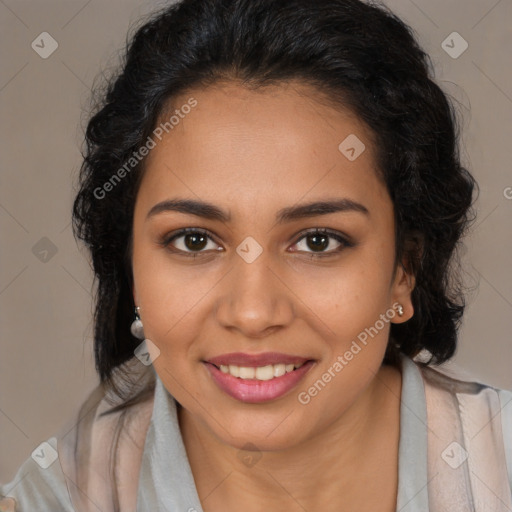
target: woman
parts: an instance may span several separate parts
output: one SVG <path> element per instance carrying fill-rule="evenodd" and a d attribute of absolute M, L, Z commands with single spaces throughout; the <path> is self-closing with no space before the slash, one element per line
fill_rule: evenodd
<path fill-rule="evenodd" d="M 512 510 L 512 393 L 476 382 L 465 382 L 433 369 L 454 355 L 464 303 L 453 265 L 458 245 L 471 220 L 475 182 L 459 161 L 455 118 L 451 104 L 432 79 L 428 59 L 405 24 L 386 9 L 354 0 L 185 0 L 162 11 L 138 29 L 127 50 L 127 58 L 87 128 L 87 147 L 73 213 L 75 232 L 90 249 L 98 286 L 95 320 L 95 357 L 101 383 L 67 427 L 36 449 L 12 482 L 0 488 L 4 510 L 166 510 L 201 511 L 262 510 L 501 511 Z"/>

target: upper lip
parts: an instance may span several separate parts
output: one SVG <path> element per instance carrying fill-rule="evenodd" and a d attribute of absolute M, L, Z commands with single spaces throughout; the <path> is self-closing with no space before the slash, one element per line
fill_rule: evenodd
<path fill-rule="evenodd" d="M 298 364 L 305 363 L 311 359 L 293 355 L 274 352 L 267 352 L 258 354 L 234 353 L 223 354 L 206 360 L 206 362 L 210 363 L 216 366 L 224 365 L 227 366 L 231 365 L 247 367 L 258 367 L 277 364 Z"/>

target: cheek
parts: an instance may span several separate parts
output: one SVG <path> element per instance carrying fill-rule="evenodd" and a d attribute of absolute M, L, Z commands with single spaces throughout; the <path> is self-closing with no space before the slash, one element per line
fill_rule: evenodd
<path fill-rule="evenodd" d="M 309 295 L 309 300 L 317 306 L 316 314 L 330 326 L 329 334 L 323 338 L 328 344 L 317 369 L 299 390 L 298 400 L 301 405 L 308 404 L 308 412 L 313 416 L 323 417 L 325 421 L 334 421 L 337 416 L 350 405 L 359 393 L 368 386 L 381 366 L 388 341 L 391 315 L 386 316 L 390 307 L 390 275 L 387 266 L 382 264 L 382 259 L 361 257 L 351 266 L 339 271 L 337 278 L 325 281 L 325 294 Z M 315 329 L 320 329 L 320 321 Z"/>
<path fill-rule="evenodd" d="M 335 340 L 353 338 L 361 331 L 373 324 L 390 306 L 391 290 L 390 286 L 392 267 L 391 260 L 385 256 L 385 246 L 377 250 L 358 250 L 345 259 L 342 264 L 321 271 L 317 269 L 309 272 L 303 270 L 301 277 L 293 285 L 293 290 L 304 302 L 332 331 L 330 335 L 336 334 Z"/>
<path fill-rule="evenodd" d="M 173 355 L 188 350 L 194 339 L 200 338 L 200 330 L 205 318 L 208 305 L 208 298 L 218 279 L 216 272 L 201 271 L 199 266 L 180 263 L 163 249 L 150 247 L 149 244 L 134 250 L 133 269 L 138 301 L 141 308 L 141 318 L 143 322 L 145 335 L 157 345 L 162 353 L 170 355 L 169 360 L 173 360 Z"/>

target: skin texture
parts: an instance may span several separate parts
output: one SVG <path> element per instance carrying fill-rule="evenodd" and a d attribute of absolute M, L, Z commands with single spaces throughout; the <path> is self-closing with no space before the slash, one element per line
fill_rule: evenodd
<path fill-rule="evenodd" d="M 353 341 L 398 302 L 403 306 L 404 316 L 395 315 L 391 322 L 405 322 L 414 314 L 410 296 L 415 281 L 395 261 L 393 204 L 378 174 L 370 130 L 348 111 L 335 109 L 315 100 L 316 91 L 301 83 L 289 83 L 253 92 L 234 81 L 188 92 L 172 100 L 175 109 L 194 96 L 198 103 L 150 152 L 136 201 L 133 234 L 134 301 L 139 306 L 145 334 L 161 351 L 153 364 L 167 389 L 180 402 L 179 422 L 204 511 L 255 510 L 347 510 L 362 509 L 395 510 L 396 497 L 401 377 L 399 370 L 382 364 L 389 333 L 388 322 L 306 406 L 298 402 L 298 394 L 313 385 L 350 347 Z M 217 387 L 202 361 L 229 352 L 257 353 L 275 351 L 315 359 L 315 364 L 296 387 L 278 399 L 256 405 L 236 401 Z M 356 211 L 337 212 L 277 224 L 274 217 L 280 209 L 312 201 L 345 198 L 365 205 L 369 215 Z M 211 202 L 232 215 L 228 223 L 173 211 L 146 217 L 154 204 L 177 197 Z M 179 249 L 193 255 L 183 236 L 164 247 L 160 239 L 182 228 L 203 228 L 213 235 L 194 258 L 178 254 Z M 350 238 L 354 246 L 343 246 L 332 237 L 319 250 L 303 232 L 326 227 Z M 355 161 L 349 161 L 338 149 L 339 144 L 352 133 L 365 143 L 366 149 Z M 247 264 L 235 250 L 250 235 L 263 249 L 257 260 Z"/>

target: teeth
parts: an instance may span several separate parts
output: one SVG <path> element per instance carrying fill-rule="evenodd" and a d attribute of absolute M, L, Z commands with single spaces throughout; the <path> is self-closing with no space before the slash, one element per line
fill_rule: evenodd
<path fill-rule="evenodd" d="M 264 367 L 260 367 L 256 368 L 255 375 L 256 379 L 261 380 L 269 380 L 274 378 L 274 369 L 273 365 L 268 365 Z"/>
<path fill-rule="evenodd" d="M 242 379 L 254 379 L 255 375 L 255 368 L 253 367 L 240 367 L 239 370 L 239 377 Z"/>
<path fill-rule="evenodd" d="M 274 373 L 274 377 L 278 377 L 284 375 L 286 372 L 286 365 L 284 364 L 275 364 L 277 365 L 273 365 Z"/>
<path fill-rule="evenodd" d="M 224 373 L 228 373 L 233 376 L 243 379 L 255 379 L 264 381 L 279 377 L 294 370 L 295 369 L 301 367 L 304 363 L 294 364 L 289 364 L 279 363 L 281 364 L 270 365 L 259 367 L 242 367 L 234 365 L 220 365 L 220 370 Z"/>

